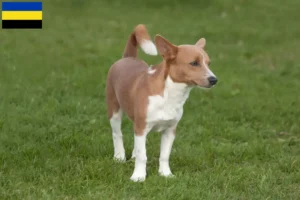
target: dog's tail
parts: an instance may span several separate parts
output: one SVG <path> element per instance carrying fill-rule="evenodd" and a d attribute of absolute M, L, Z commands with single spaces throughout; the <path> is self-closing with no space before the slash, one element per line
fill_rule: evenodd
<path fill-rule="evenodd" d="M 145 53 L 151 55 L 157 55 L 157 50 L 153 42 L 152 42 L 145 25 L 141 24 L 140 24 L 136 26 L 134 30 L 130 35 L 128 40 L 123 54 L 123 58 L 128 57 L 137 57 L 138 47 L 139 45 Z"/>

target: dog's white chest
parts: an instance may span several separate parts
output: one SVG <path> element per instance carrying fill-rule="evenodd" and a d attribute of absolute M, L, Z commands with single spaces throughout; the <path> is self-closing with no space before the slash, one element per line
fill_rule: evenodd
<path fill-rule="evenodd" d="M 157 95 L 153 96 L 149 96 L 149 101 L 147 109 L 147 117 L 146 121 L 148 126 L 154 131 L 161 131 L 173 126 L 181 119 L 183 112 L 183 106 L 185 102 L 189 95 L 190 89 L 186 84 L 180 83 L 175 83 L 168 77 L 166 81 L 166 85 L 164 91 L 164 96 Z"/>

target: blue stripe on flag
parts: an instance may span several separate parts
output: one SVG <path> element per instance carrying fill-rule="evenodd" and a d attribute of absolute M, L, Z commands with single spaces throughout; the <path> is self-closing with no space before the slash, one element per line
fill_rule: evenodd
<path fill-rule="evenodd" d="M 42 2 L 2 2 L 2 11 L 42 11 Z"/>

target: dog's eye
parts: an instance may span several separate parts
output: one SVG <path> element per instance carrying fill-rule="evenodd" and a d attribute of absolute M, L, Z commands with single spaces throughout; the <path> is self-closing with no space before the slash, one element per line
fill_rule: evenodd
<path fill-rule="evenodd" d="M 200 65 L 198 61 L 194 61 L 190 63 L 190 65 L 195 66 L 199 66 Z"/>

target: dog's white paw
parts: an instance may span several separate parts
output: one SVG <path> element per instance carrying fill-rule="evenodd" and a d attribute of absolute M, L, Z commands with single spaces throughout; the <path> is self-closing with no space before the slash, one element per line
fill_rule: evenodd
<path fill-rule="evenodd" d="M 130 179 L 134 182 L 144 182 L 146 178 L 146 174 L 142 174 L 141 172 L 141 174 L 137 173 L 133 173 L 133 174 Z"/>
<path fill-rule="evenodd" d="M 114 155 L 114 160 L 117 162 L 126 162 L 126 158 L 125 155 L 124 155 L 116 154 L 118 155 Z"/>
<path fill-rule="evenodd" d="M 170 170 L 171 169 L 165 169 L 163 170 L 159 170 L 159 175 L 165 177 L 175 177 Z"/>
<path fill-rule="evenodd" d="M 173 178 L 176 176 L 171 173 L 161 173 L 160 171 L 159 175 L 167 178 Z"/>

